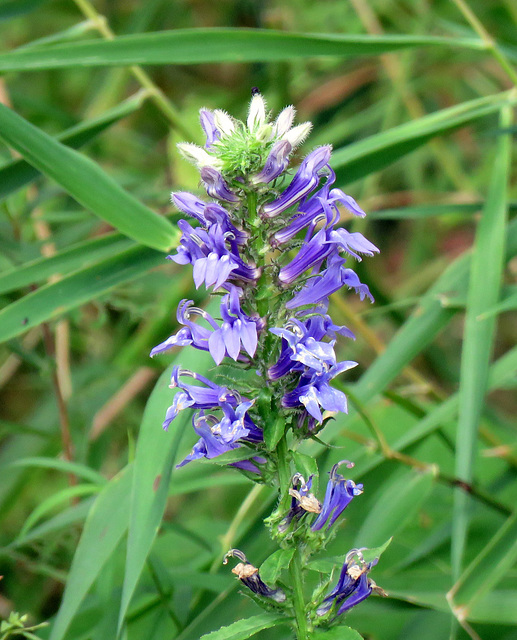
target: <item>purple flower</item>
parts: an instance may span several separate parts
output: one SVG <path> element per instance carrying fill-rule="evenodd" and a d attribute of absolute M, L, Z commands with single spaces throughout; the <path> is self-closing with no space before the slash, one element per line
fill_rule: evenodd
<path fill-rule="evenodd" d="M 340 228 L 329 232 L 327 244 L 336 246 L 342 249 L 361 262 L 361 258 L 358 253 L 367 254 L 365 255 L 373 256 L 375 252 L 379 252 L 379 249 L 359 232 L 350 233 L 345 228 Z"/>
<path fill-rule="evenodd" d="M 205 148 L 210 150 L 215 142 L 220 139 L 221 135 L 219 130 L 216 125 L 214 115 L 212 111 L 205 109 L 200 109 L 200 119 L 201 125 L 206 136 L 206 141 Z"/>
<path fill-rule="evenodd" d="M 332 467 L 323 505 L 320 514 L 310 528 L 314 531 L 320 530 L 325 526 L 329 529 L 355 496 L 360 495 L 363 491 L 363 484 L 356 485 L 352 480 L 346 480 L 341 474 L 337 473 L 337 469 L 344 464 L 351 469 L 354 465 L 347 460 L 343 460 Z"/>
<path fill-rule="evenodd" d="M 172 371 L 170 388 L 174 388 L 178 387 L 182 390 L 176 394 L 174 398 L 173 403 L 167 410 L 163 428 L 167 431 L 171 422 L 176 418 L 180 411 L 186 408 L 201 409 L 212 409 L 220 406 L 224 403 L 234 406 L 240 401 L 239 395 L 235 392 L 231 391 L 212 382 L 199 374 L 175 366 Z M 190 377 L 206 386 L 200 386 L 187 384 L 180 381 L 180 376 L 185 376 Z"/>
<path fill-rule="evenodd" d="M 209 166 L 201 167 L 201 179 L 206 189 L 208 195 L 214 198 L 228 202 L 233 203 L 239 202 L 240 200 L 229 188 L 221 173 L 216 169 Z"/>
<path fill-rule="evenodd" d="M 212 286 L 216 289 L 222 286 L 229 278 L 253 282 L 260 274 L 259 270 L 244 263 L 239 254 L 235 236 L 225 231 L 222 225 L 218 223 L 210 224 L 207 230 L 202 228 L 193 228 L 186 220 L 179 220 L 178 225 L 182 232 L 180 243 L 176 255 L 167 257 L 179 264 L 193 264 L 193 277 L 197 289 L 203 282 L 207 287 Z M 230 247 L 226 246 L 228 241 Z"/>
<path fill-rule="evenodd" d="M 280 532 L 285 532 L 293 520 L 297 521 L 307 513 L 319 513 L 321 510 L 321 505 L 311 492 L 313 475 L 312 474 L 306 482 L 301 474 L 297 473 L 292 477 L 292 487 L 288 490 L 292 498 L 289 512 L 277 527 Z"/>
<path fill-rule="evenodd" d="M 320 172 L 328 163 L 331 153 L 331 146 L 324 146 L 316 149 L 307 156 L 302 163 L 290 184 L 278 199 L 262 207 L 263 214 L 268 218 L 276 216 L 298 202 L 314 189 L 318 184 L 320 180 Z"/>
<path fill-rule="evenodd" d="M 337 610 L 334 619 L 338 616 L 347 611 L 364 600 L 374 591 L 380 595 L 386 596 L 387 594 L 375 584 L 375 582 L 368 578 L 368 573 L 375 564 L 377 564 L 377 559 L 369 563 L 365 563 L 361 549 L 352 549 L 347 555 L 344 563 L 337 583 L 333 590 L 327 595 L 317 609 L 316 614 L 319 616 L 325 616 L 332 609 Z"/>
<path fill-rule="evenodd" d="M 206 312 L 196 307 L 193 307 L 193 301 L 184 299 L 179 303 L 177 311 L 177 319 L 179 323 L 185 326 L 169 338 L 152 349 L 150 356 L 152 357 L 157 354 L 162 353 L 173 347 L 181 347 L 189 345 L 201 350 L 209 351 L 209 339 L 212 334 L 210 330 L 195 323 L 190 320 L 190 315 L 198 315 L 202 317 L 215 329 L 219 329 L 218 325 L 212 317 Z"/>
<path fill-rule="evenodd" d="M 220 307 L 223 323 L 209 336 L 208 345 L 210 352 L 216 363 L 220 364 L 226 354 L 235 360 L 238 358 L 242 347 L 252 358 L 255 353 L 258 339 L 257 334 L 257 324 L 240 309 L 239 290 L 234 286 L 230 285 L 230 293 L 224 297 Z"/>
<path fill-rule="evenodd" d="M 292 145 L 286 140 L 280 140 L 273 145 L 273 146 L 261 172 L 250 179 L 253 184 L 265 183 L 269 183 L 284 172 L 289 162 L 289 156 L 292 150 Z"/>
<path fill-rule="evenodd" d="M 271 332 L 283 338 L 281 351 L 278 361 L 268 371 L 269 378 L 273 380 L 278 379 L 291 372 L 298 371 L 307 372 L 308 368 L 317 373 L 322 373 L 336 364 L 336 358 L 333 348 L 334 342 L 329 343 L 316 340 L 313 332 L 317 330 L 318 337 L 323 337 L 318 330 L 321 326 L 309 322 L 305 324 L 293 317 L 283 329 L 273 328 Z"/>
<path fill-rule="evenodd" d="M 279 603 L 286 601 L 285 593 L 280 589 L 272 589 L 265 584 L 260 577 L 258 569 L 249 563 L 244 553 L 237 549 L 231 549 L 224 557 L 223 564 L 227 563 L 229 557 L 236 557 L 241 561 L 232 569 L 232 573 L 234 573 L 244 585 L 248 587 L 252 592 L 260 596 L 271 599 Z"/>
<path fill-rule="evenodd" d="M 336 364 L 323 373 L 319 374 L 305 375 L 301 376 L 297 386 L 291 391 L 285 394 L 282 400 L 282 405 L 287 408 L 295 408 L 303 405 L 308 413 L 317 421 L 321 423 L 323 419 L 321 408 L 328 411 L 347 413 L 347 402 L 346 395 L 342 392 L 330 386 L 329 381 L 341 373 L 357 365 L 357 363 L 352 361 L 345 361 Z"/>
<path fill-rule="evenodd" d="M 247 440 L 256 441 L 254 434 L 259 431 L 246 413 L 254 402 L 247 401 L 239 404 L 235 407 L 228 403 L 223 402 L 219 405 L 224 416 L 219 420 L 213 414 L 205 415 L 204 409 L 193 415 L 193 424 L 194 430 L 200 438 L 193 448 L 191 453 L 176 467 L 181 467 L 190 462 L 202 458 L 211 459 L 241 446 L 242 442 Z"/>
<path fill-rule="evenodd" d="M 281 268 L 279 274 L 279 279 L 281 283 L 285 285 L 290 284 L 295 281 L 298 277 L 310 268 L 319 266 L 322 262 L 331 252 L 333 248 L 329 243 L 327 238 L 328 234 L 325 229 L 321 229 L 308 241 L 304 243 L 295 258 L 287 265 Z"/>
<path fill-rule="evenodd" d="M 338 255 L 334 255 L 327 262 L 327 267 L 322 273 L 310 278 L 308 282 L 286 305 L 289 310 L 297 307 L 311 304 L 312 305 L 326 301 L 330 295 L 345 285 L 356 290 L 359 294 L 362 301 L 366 295 L 373 303 L 373 298 L 367 286 L 359 281 L 358 277 L 352 269 L 348 269 L 343 267 L 345 260 Z"/>

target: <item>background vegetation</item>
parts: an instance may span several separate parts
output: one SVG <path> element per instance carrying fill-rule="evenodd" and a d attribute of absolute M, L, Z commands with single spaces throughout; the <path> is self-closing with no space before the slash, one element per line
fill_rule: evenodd
<path fill-rule="evenodd" d="M 343 554 L 353 546 L 374 546 L 395 537 L 372 576 L 390 595 L 390 599 L 371 598 L 347 616 L 347 623 L 372 640 L 459 638 L 517 639 L 515 413 L 517 266 L 516 188 L 511 186 L 512 111 L 517 99 L 517 7 L 512 0 L 435 0 L 267 0 L 144 0 L 0 0 L 0 306 L 0 437 L 0 617 L 28 613 L 27 626 L 49 620 L 50 626 L 32 632 L 43 638 L 110 639 L 120 627 L 125 638 L 194 640 L 224 624 L 259 613 L 257 606 L 239 593 L 238 583 L 220 563 L 226 549 L 239 545 L 256 565 L 271 552 L 261 524 L 276 496 L 231 470 L 199 462 L 177 471 L 173 467 L 195 440 L 187 418 L 165 435 L 159 425 L 172 396 L 167 384 L 172 359 L 189 366 L 187 353 L 148 359 L 149 350 L 174 330 L 176 303 L 187 296 L 202 304 L 206 292 L 193 290 L 190 272 L 164 260 L 165 252 L 178 241 L 169 199 L 170 189 L 198 189 L 196 172 L 177 157 L 176 141 L 202 141 L 197 119 L 199 107 L 224 108 L 241 118 L 252 86 L 259 86 L 274 111 L 291 103 L 316 126 L 303 151 L 332 142 L 338 182 L 370 215 L 352 223 L 381 248 L 381 256 L 361 263 L 361 276 L 377 298 L 374 306 L 336 296 L 332 316 L 354 329 L 358 339 L 339 354 L 362 365 L 341 380 L 353 399 L 350 415 L 334 421 L 323 434 L 329 448 L 314 442 L 305 446 L 323 472 L 344 456 L 356 462 L 353 479 L 365 483 L 365 494 L 354 502 L 328 554 Z M 286 627 L 259 632 L 256 638 L 288 638 Z M 0 632 L 5 639 L 19 620 L 13 616 Z"/>

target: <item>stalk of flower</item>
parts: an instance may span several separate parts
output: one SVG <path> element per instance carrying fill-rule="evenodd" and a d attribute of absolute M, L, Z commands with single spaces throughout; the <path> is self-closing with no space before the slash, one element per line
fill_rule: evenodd
<path fill-rule="evenodd" d="M 335 351 L 337 337 L 355 338 L 347 327 L 336 325 L 327 313 L 330 296 L 344 286 L 373 301 L 370 291 L 347 264 L 348 259 L 360 260 L 363 255 L 372 256 L 379 250 L 360 233 L 351 233 L 341 226 L 340 204 L 356 217 L 366 215 L 353 198 L 334 186 L 336 177 L 330 166 L 332 147 L 321 146 L 308 153 L 289 179 L 289 170 L 297 149 L 311 130 L 310 122 L 294 126 L 295 109 L 289 106 L 270 122 L 264 97 L 254 91 L 246 122 L 237 121 L 222 110 L 201 109 L 200 120 L 207 139 L 203 148 L 186 142 L 177 146 L 184 157 L 198 167 L 207 199 L 182 191 L 171 194 L 174 205 L 191 219 L 177 222 L 182 234 L 176 253 L 168 258 L 180 265 L 191 265 L 195 288 L 204 286 L 221 297 L 217 318 L 187 300 L 180 301 L 176 315 L 181 328 L 151 351 L 152 357 L 175 347 L 187 346 L 210 353 L 216 365 L 235 366 L 236 375 L 226 379 L 216 368 L 211 378 L 174 366 L 170 387 L 178 389 L 162 426 L 167 430 L 181 411 L 192 410 L 192 426 L 199 439 L 178 467 L 202 458 L 211 459 L 227 453 L 243 451 L 243 459 L 233 458 L 231 465 L 258 481 L 279 486 L 278 526 L 273 536 L 290 545 L 292 529 L 303 522 L 307 534 L 291 560 L 292 596 L 264 585 L 256 570 L 237 549 L 228 553 L 242 560 L 233 571 L 255 594 L 274 601 L 296 619 L 299 638 L 305 640 L 310 622 L 304 605 L 300 556 L 309 557 L 311 535 L 327 540 L 330 529 L 354 496 L 361 494 L 363 488 L 336 472 L 343 461 L 333 467 L 323 505 L 311 492 L 313 475 L 306 481 L 300 473 L 293 474 L 287 436 L 294 442 L 317 433 L 331 413 L 348 411 L 346 395 L 332 386 L 332 380 L 358 364 L 352 360 L 338 361 Z M 238 373 L 245 369 L 256 374 L 242 382 Z"/>

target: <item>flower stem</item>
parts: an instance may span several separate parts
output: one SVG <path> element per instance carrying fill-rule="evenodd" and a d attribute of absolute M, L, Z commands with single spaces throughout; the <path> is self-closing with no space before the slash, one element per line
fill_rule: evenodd
<path fill-rule="evenodd" d="M 308 640 L 308 634 L 306 612 L 303 591 L 303 579 L 302 572 L 301 551 L 298 546 L 295 551 L 289 567 L 293 590 L 293 601 L 297 627 L 297 636 L 298 640 Z"/>

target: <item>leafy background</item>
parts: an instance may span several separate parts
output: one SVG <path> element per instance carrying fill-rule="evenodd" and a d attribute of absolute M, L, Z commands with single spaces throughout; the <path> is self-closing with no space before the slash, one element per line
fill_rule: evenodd
<path fill-rule="evenodd" d="M 168 197 L 170 189 L 200 189 L 193 169 L 177 158 L 176 141 L 202 141 L 196 115 L 200 107 L 223 108 L 241 118 L 253 86 L 259 86 L 274 111 L 292 102 L 316 127 L 304 150 L 332 142 L 338 182 L 370 213 L 366 220 L 352 222 L 382 249 L 380 257 L 360 263 L 360 274 L 377 297 L 374 307 L 337 295 L 331 312 L 358 334 L 355 344 L 340 344 L 341 356 L 361 362 L 360 368 L 341 380 L 352 398 L 350 416 L 336 418 L 323 433 L 328 447 L 308 442 L 300 465 L 316 457 L 322 473 L 343 456 L 356 462 L 352 478 L 365 484 L 365 494 L 348 508 L 346 521 L 325 557 L 343 554 L 353 546 L 376 546 L 395 536 L 372 577 L 391 594 L 388 600 L 373 597 L 348 615 L 345 622 L 370 640 L 459 638 L 517 639 L 515 410 L 517 232 L 511 158 L 517 62 L 517 8 L 513 0 L 438 0 L 262 1 L 70 0 L 0 0 L 0 332 L 0 575 L 0 618 L 28 613 L 27 626 L 49 620 L 49 626 L 33 632 L 43 639 L 172 638 L 191 640 L 243 618 L 231 638 L 289 638 L 289 630 L 239 593 L 238 583 L 220 563 L 226 549 L 238 545 L 258 565 L 273 551 L 261 524 L 276 500 L 272 492 L 221 466 L 198 463 L 176 471 L 173 464 L 190 449 L 194 439 L 186 417 L 165 435 L 159 426 L 172 394 L 167 386 L 171 360 L 208 372 L 209 362 L 187 352 L 148 360 L 148 350 L 174 330 L 176 304 L 186 296 L 203 305 L 206 292 L 194 290 L 189 272 L 163 260 L 178 238 Z M 316 586 L 322 569 L 332 565 L 324 556 L 309 571 Z M 276 574 L 271 562 L 263 568 L 264 577 Z M 227 630 L 212 639 L 231 637 Z"/>

